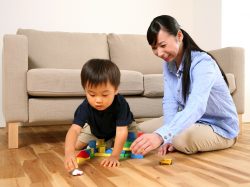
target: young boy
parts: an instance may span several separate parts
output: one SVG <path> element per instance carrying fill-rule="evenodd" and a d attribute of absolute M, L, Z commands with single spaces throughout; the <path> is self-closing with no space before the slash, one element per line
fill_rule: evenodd
<path fill-rule="evenodd" d="M 89 141 L 95 139 L 105 139 L 105 141 L 109 140 L 115 137 L 114 148 L 111 156 L 105 159 L 101 163 L 101 165 L 107 167 L 116 167 L 120 165 L 119 158 L 128 134 L 128 127 L 134 120 L 133 115 L 128 104 L 123 96 L 118 94 L 118 87 L 120 83 L 120 72 L 117 66 L 109 60 L 99 59 L 92 59 L 85 63 L 81 72 L 81 82 L 86 94 L 86 98 L 80 105 L 75 112 L 73 123 L 67 133 L 65 143 L 65 167 L 69 172 L 78 167 L 75 156 L 75 149 L 81 149 L 87 146 Z"/>

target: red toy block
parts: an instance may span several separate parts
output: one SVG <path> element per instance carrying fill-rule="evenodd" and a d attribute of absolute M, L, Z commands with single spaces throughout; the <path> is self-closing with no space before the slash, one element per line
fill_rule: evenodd
<path fill-rule="evenodd" d="M 82 158 L 89 158 L 90 156 L 88 152 L 84 150 L 83 150 L 79 152 L 77 156 L 77 157 Z"/>
<path fill-rule="evenodd" d="M 144 132 L 140 131 L 137 132 L 137 137 L 138 137 L 144 134 Z"/>

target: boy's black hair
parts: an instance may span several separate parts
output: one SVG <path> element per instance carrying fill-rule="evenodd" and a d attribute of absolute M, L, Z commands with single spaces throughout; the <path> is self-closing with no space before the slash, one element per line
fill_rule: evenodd
<path fill-rule="evenodd" d="M 184 64 L 182 82 L 183 80 L 182 86 L 183 93 L 182 91 L 182 93 L 185 103 L 187 98 L 187 94 L 189 93 L 190 81 L 190 77 L 191 57 L 191 51 L 196 51 L 205 52 L 211 56 L 215 61 L 219 67 L 219 68 L 226 83 L 228 86 L 228 81 L 223 70 L 222 69 L 219 65 L 216 59 L 211 54 L 206 51 L 205 51 L 198 46 L 191 37 L 186 31 L 180 28 L 180 26 L 176 20 L 176 19 L 168 15 L 162 15 L 153 19 L 147 31 L 147 38 L 149 45 L 153 46 L 156 45 L 157 41 L 157 37 L 160 30 L 164 30 L 175 37 L 180 29 L 183 34 L 184 38 L 183 37 L 184 52 L 186 56 Z"/>
<path fill-rule="evenodd" d="M 120 83 L 120 71 L 116 64 L 115 65 L 112 61 L 104 59 L 91 59 L 84 64 L 81 71 L 81 83 L 84 89 L 85 89 L 86 86 L 95 87 L 102 84 L 107 84 L 108 82 L 117 89 Z"/>

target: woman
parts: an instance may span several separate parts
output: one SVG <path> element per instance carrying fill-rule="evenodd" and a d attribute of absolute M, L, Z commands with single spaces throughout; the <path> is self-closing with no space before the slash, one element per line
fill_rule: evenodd
<path fill-rule="evenodd" d="M 239 129 L 237 112 L 228 88 L 228 83 L 224 73 L 215 60 L 212 55 L 199 48 L 187 32 L 182 29 L 174 17 L 163 15 L 155 18 L 151 23 L 147 32 L 147 39 L 152 48 L 154 54 L 164 60 L 163 66 L 164 82 L 164 86 L 163 109 L 164 117 L 154 121 L 164 124 L 152 133 L 145 134 L 136 139 L 131 146 L 132 152 L 137 154 L 141 153 L 144 155 L 150 151 L 159 147 L 159 154 L 163 155 L 176 149 L 181 152 L 188 154 L 192 154 L 200 152 L 216 150 L 228 148 L 234 145 Z M 151 121 L 151 125 L 156 124 Z"/>

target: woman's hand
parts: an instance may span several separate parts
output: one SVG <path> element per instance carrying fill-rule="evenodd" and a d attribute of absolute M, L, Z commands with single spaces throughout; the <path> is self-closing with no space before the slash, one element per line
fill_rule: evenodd
<path fill-rule="evenodd" d="M 163 156 L 167 154 L 169 152 L 173 152 L 175 150 L 172 144 L 168 143 L 167 143 L 163 145 L 159 148 L 158 153 L 159 156 Z"/>
<path fill-rule="evenodd" d="M 103 160 L 102 161 L 100 165 L 106 167 L 119 167 L 120 165 L 120 163 L 118 159 L 117 158 L 117 157 L 111 155 L 111 156 Z"/>
<path fill-rule="evenodd" d="M 140 154 L 144 155 L 153 150 L 159 147 L 163 142 L 163 140 L 161 136 L 155 133 L 151 133 L 149 134 L 144 134 L 139 137 L 132 143 L 131 147 L 132 153 L 136 154 Z"/>

